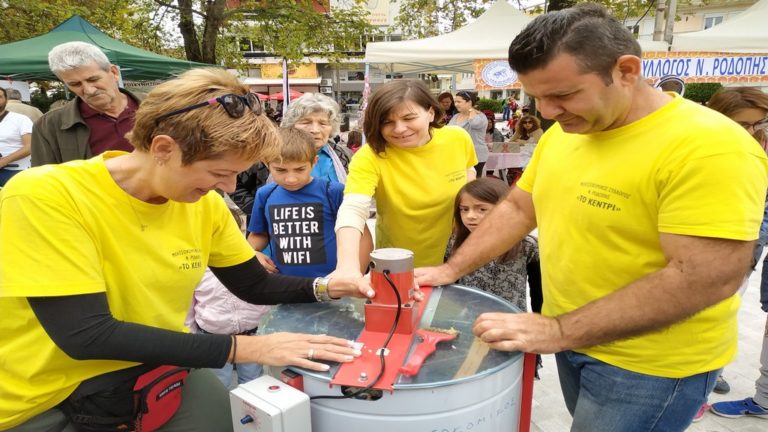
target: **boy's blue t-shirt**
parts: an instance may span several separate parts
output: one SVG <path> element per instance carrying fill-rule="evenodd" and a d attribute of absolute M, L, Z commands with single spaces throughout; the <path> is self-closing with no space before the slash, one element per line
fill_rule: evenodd
<path fill-rule="evenodd" d="M 322 179 L 314 178 L 311 182 L 299 190 L 291 192 L 276 184 L 265 185 L 257 191 L 248 230 L 253 233 L 268 233 L 270 240 L 270 256 L 281 274 L 310 277 L 324 276 L 335 270 L 337 259 L 335 230 L 336 215 L 343 199 L 343 184 Z"/>

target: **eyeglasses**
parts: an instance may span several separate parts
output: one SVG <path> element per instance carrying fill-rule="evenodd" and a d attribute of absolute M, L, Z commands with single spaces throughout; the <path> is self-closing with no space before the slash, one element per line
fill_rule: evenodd
<path fill-rule="evenodd" d="M 203 102 L 179 109 L 163 114 L 155 119 L 156 127 L 162 121 L 170 117 L 194 110 L 202 107 L 219 104 L 223 107 L 229 116 L 233 118 L 240 118 L 244 116 L 247 111 L 246 108 L 255 114 L 260 116 L 263 112 L 263 107 L 257 95 L 249 93 L 244 96 L 235 94 L 228 94 L 207 100 Z"/>
<path fill-rule="evenodd" d="M 762 131 L 768 129 L 768 117 L 767 117 L 753 123 L 741 122 L 737 122 L 747 130 L 752 130 L 754 134 L 754 132 Z"/>

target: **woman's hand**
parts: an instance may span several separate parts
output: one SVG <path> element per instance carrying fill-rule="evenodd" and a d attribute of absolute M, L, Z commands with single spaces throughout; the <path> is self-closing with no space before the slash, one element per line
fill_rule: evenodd
<path fill-rule="evenodd" d="M 330 366 L 316 360 L 322 360 L 343 363 L 352 361 L 361 354 L 359 350 L 353 348 L 353 341 L 330 336 L 289 333 L 282 332 L 261 336 L 237 336 L 237 349 L 235 362 L 254 362 L 266 365 L 277 366 L 291 365 L 317 371 L 328 371 Z"/>
<path fill-rule="evenodd" d="M 256 258 L 269 273 L 278 273 L 278 270 L 276 266 L 269 256 L 260 251 L 255 251 Z"/>
<path fill-rule="evenodd" d="M 375 294 L 370 282 L 370 278 L 368 275 L 364 276 L 357 272 L 352 271 L 344 273 L 336 271 L 329 275 L 328 294 L 331 298 L 351 297 L 364 298 L 373 298 Z"/>
<path fill-rule="evenodd" d="M 347 272 L 348 277 L 338 277 L 337 274 L 343 274 L 337 271 L 329 275 L 330 280 L 329 287 L 329 296 L 333 298 L 345 297 L 346 296 L 352 297 L 371 298 L 375 298 L 375 291 L 372 286 L 370 280 L 370 273 L 364 276 L 356 275 L 352 272 Z M 414 301 L 422 301 L 424 296 L 414 277 L 413 294 Z"/>

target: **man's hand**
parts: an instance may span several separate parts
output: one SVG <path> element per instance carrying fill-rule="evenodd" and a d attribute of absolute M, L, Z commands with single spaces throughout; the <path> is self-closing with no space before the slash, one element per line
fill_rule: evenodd
<path fill-rule="evenodd" d="M 418 286 L 438 286 L 453 283 L 460 277 L 455 273 L 451 267 L 446 264 L 443 264 L 435 267 L 428 267 L 416 268 L 414 271 L 414 275 Z"/>
<path fill-rule="evenodd" d="M 532 352 L 543 354 L 555 353 L 568 349 L 559 323 L 555 318 L 545 317 L 539 314 L 529 313 L 484 313 L 477 317 L 473 327 L 473 332 L 478 338 L 487 343 L 494 349 L 502 351 L 509 351 Z"/>

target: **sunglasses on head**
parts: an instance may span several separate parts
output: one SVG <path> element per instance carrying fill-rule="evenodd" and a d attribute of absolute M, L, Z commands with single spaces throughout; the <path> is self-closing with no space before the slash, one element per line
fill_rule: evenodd
<path fill-rule="evenodd" d="M 739 122 L 741 126 L 748 130 L 752 129 L 753 132 L 756 132 L 768 129 L 768 117 L 765 118 L 753 123 Z"/>
<path fill-rule="evenodd" d="M 263 113 L 263 108 L 258 96 L 252 93 L 247 93 L 246 95 L 228 94 L 210 99 L 206 101 L 169 112 L 161 115 L 155 119 L 156 127 L 162 121 L 170 117 L 204 107 L 218 104 L 222 106 L 230 117 L 235 118 L 240 118 L 244 116 L 248 110 L 259 116 Z"/>

